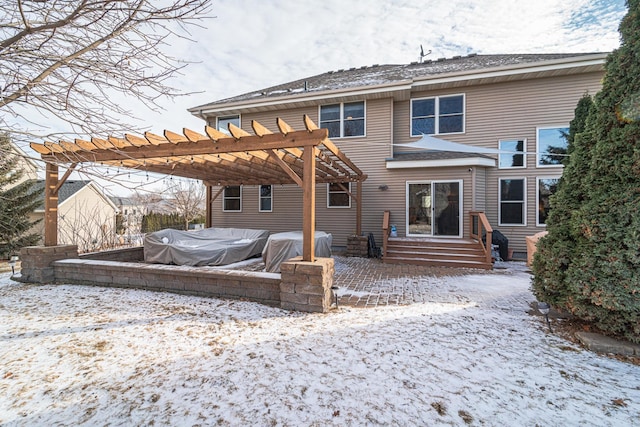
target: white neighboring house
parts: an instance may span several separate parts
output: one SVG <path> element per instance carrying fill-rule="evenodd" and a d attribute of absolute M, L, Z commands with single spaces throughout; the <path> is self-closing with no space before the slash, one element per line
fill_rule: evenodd
<path fill-rule="evenodd" d="M 12 141 L 10 144 L 11 149 L 18 156 L 17 169 L 21 169 L 23 173 L 22 177 L 15 184 L 11 185 L 14 186 L 28 180 L 37 180 L 37 166 L 21 148 L 14 143 Z"/>
<path fill-rule="evenodd" d="M 118 208 L 97 186 L 93 181 L 83 180 L 67 180 L 61 187 L 58 193 L 58 244 L 77 244 L 79 252 L 90 252 L 110 248 L 117 245 L 117 236 L 115 230 Z M 34 219 L 44 218 L 44 198 L 43 203 L 34 213 Z M 44 220 L 36 226 L 43 237 L 44 234 Z M 39 180 L 38 185 L 44 188 L 44 180 Z"/>
<path fill-rule="evenodd" d="M 141 229 L 143 216 L 148 212 L 145 203 L 135 198 L 125 197 L 113 196 L 109 198 L 117 208 L 122 217 L 122 231 L 119 235 L 120 244 L 135 245 L 142 245 L 142 238 Z"/>

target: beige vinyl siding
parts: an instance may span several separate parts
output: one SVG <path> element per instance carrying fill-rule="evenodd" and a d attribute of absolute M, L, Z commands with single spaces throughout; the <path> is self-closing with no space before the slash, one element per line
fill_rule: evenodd
<path fill-rule="evenodd" d="M 600 89 L 602 73 L 585 73 L 576 75 L 464 87 L 415 92 L 411 98 L 438 96 L 465 93 L 465 134 L 434 135 L 446 140 L 491 148 L 498 148 L 498 139 L 527 139 L 527 152 L 534 153 L 536 149 L 537 127 L 568 126 L 573 117 L 578 100 L 586 93 L 594 95 Z M 525 237 L 545 229 L 536 225 L 536 177 L 558 175 L 563 168 L 536 168 L 536 155 L 526 155 L 526 169 L 476 168 L 484 173 L 477 175 L 477 210 L 484 210 L 493 227 L 499 230 L 509 238 L 510 247 L 520 252 L 526 251 Z M 498 226 L 498 192 L 499 178 L 527 177 L 526 200 L 526 226 Z M 417 140 L 410 136 L 410 100 L 395 103 L 394 142 L 401 143 Z M 472 205 L 465 205 L 465 215 Z M 405 147 L 398 151 L 408 151 Z M 442 178 L 450 175 L 443 173 Z"/>
<path fill-rule="evenodd" d="M 476 176 L 475 180 L 476 184 L 475 195 L 475 208 L 473 205 L 473 199 L 472 201 L 472 205 L 468 206 L 470 210 L 481 211 L 486 211 L 486 184 L 487 168 L 474 167 Z"/>
<path fill-rule="evenodd" d="M 393 103 L 390 99 L 366 100 L 366 137 L 344 138 L 331 139 L 369 178 L 363 183 L 362 233 L 377 232 L 377 238 L 381 239 L 382 216 L 387 202 L 380 200 L 380 195 L 392 194 L 398 200 L 393 203 L 399 203 L 404 206 L 404 189 L 403 184 L 384 192 L 378 189 L 379 185 L 389 184 L 389 174 L 385 167 L 385 159 L 391 156 L 391 123 Z M 302 190 L 293 185 L 281 186 L 275 185 L 273 193 L 273 212 L 267 213 L 258 212 L 258 186 L 243 186 L 242 203 L 242 213 L 222 212 L 222 195 L 212 204 L 212 226 L 262 228 L 275 232 L 295 230 L 302 228 Z M 356 203 L 353 199 L 350 208 L 327 208 L 327 184 L 318 184 L 316 190 L 316 229 L 332 233 L 334 246 L 342 247 L 346 245 L 346 237 L 356 232 Z M 318 107 L 301 109 L 283 110 L 274 113 L 242 114 L 242 128 L 251 132 L 251 120 L 256 120 L 273 131 L 277 131 L 276 117 L 280 117 L 295 129 L 304 129 L 303 116 L 305 113 L 318 124 Z M 352 193 L 357 192 L 357 184 L 352 182 Z M 214 187 L 213 194 L 218 191 Z"/>
<path fill-rule="evenodd" d="M 497 149 L 498 139 L 527 139 L 527 153 L 536 153 L 537 128 L 549 126 L 568 126 L 573 117 L 578 100 L 586 93 L 594 95 L 600 88 L 601 73 L 596 73 L 517 82 L 482 87 L 482 91 L 474 92 L 467 97 L 467 135 L 477 135 L 481 145 Z M 562 172 L 562 167 L 544 168 L 536 168 L 536 155 L 530 154 L 526 156 L 526 169 L 488 169 L 486 183 L 486 214 L 493 227 L 499 230 L 509 238 L 509 247 L 520 253 L 526 251 L 526 237 L 546 229 L 536 225 L 536 177 L 547 176 L 556 176 Z M 498 225 L 498 200 L 499 178 L 522 177 L 527 178 L 526 193 L 526 226 L 514 226 L 510 227 Z"/>
<path fill-rule="evenodd" d="M 572 118 L 575 107 L 581 96 L 586 93 L 594 94 L 600 89 L 602 72 L 563 76 L 433 90 L 422 90 L 412 94 L 412 98 L 465 94 L 465 133 L 441 135 L 443 139 L 497 149 L 499 139 L 527 139 L 527 153 L 536 150 L 536 128 L 545 126 L 568 125 Z M 366 136 L 354 138 L 333 138 L 333 142 L 369 177 L 363 184 L 362 233 L 373 232 L 377 241 L 382 242 L 381 228 L 383 212 L 388 209 L 391 213 L 391 223 L 396 224 L 400 237 L 406 234 L 406 181 L 463 180 L 464 212 L 463 216 L 464 236 L 468 236 L 468 212 L 473 208 L 472 173 L 468 167 L 397 169 L 386 169 L 386 159 L 392 156 L 392 143 L 416 141 L 410 135 L 410 100 L 395 101 L 391 98 L 366 100 Z M 527 250 L 524 237 L 545 229 L 536 225 L 536 177 L 557 176 L 561 168 L 535 168 L 535 156 L 527 155 L 527 168 L 514 170 L 476 167 L 476 210 L 484 210 L 493 227 L 499 230 L 509 238 L 510 247 L 519 252 Z M 265 228 L 273 232 L 300 229 L 302 225 L 302 191 L 294 186 L 274 186 L 272 213 L 258 213 L 258 186 L 243 188 L 243 211 L 239 213 L 222 213 L 221 196 L 213 205 L 213 225 Z M 527 177 L 527 226 L 515 227 L 498 226 L 498 178 Z M 356 207 L 355 203 L 348 209 L 327 209 L 326 204 L 326 184 L 318 185 L 316 193 L 316 229 L 333 233 L 335 246 L 346 246 L 346 237 L 355 231 Z M 255 119 L 276 133 L 275 118 L 281 117 L 295 129 L 304 129 L 303 115 L 307 114 L 318 124 L 318 106 L 242 115 L 242 127 L 251 133 L 251 120 Z M 378 188 L 383 185 L 389 187 L 385 192 Z M 355 182 L 351 188 L 356 191 Z"/>
<path fill-rule="evenodd" d="M 463 203 L 463 213 L 460 219 L 463 230 L 463 237 L 469 237 L 468 220 L 468 214 L 471 209 L 473 192 L 472 191 L 472 173 L 468 167 L 455 167 L 453 168 L 421 168 L 399 169 L 390 170 L 394 184 L 394 188 L 401 187 L 393 197 L 394 201 L 393 206 L 389 205 L 391 223 L 396 225 L 399 236 L 406 235 L 406 184 L 408 181 L 415 182 L 421 181 L 427 183 L 434 181 L 462 181 Z"/>
<path fill-rule="evenodd" d="M 391 98 L 385 99 L 370 100 L 366 101 L 366 138 L 353 138 L 331 139 L 368 177 L 363 183 L 362 206 L 362 232 L 366 234 L 373 232 L 377 241 L 381 242 L 382 236 L 381 232 L 383 212 L 389 207 L 388 197 L 395 198 L 397 194 L 398 186 L 393 183 L 385 166 L 385 159 L 391 157 L 393 103 Z M 327 221 L 332 230 L 335 230 L 334 239 L 334 246 L 346 246 L 346 237 L 355 232 L 356 207 L 353 202 L 347 219 L 345 216 L 347 209 L 325 209 L 322 213 L 326 218 L 317 217 L 318 225 L 323 221 Z M 377 188 L 383 185 L 388 185 L 389 189 L 383 192 Z M 355 182 L 351 189 L 356 190 Z M 394 205 L 398 202 L 394 200 Z"/>
<path fill-rule="evenodd" d="M 257 185 L 243 185 L 242 190 L 242 212 L 222 212 L 223 194 L 219 196 L 212 205 L 212 227 L 227 227 L 265 229 L 275 232 L 302 230 L 302 190 L 294 185 L 273 185 L 273 208 L 271 212 L 259 212 L 259 189 Z M 218 192 L 219 187 L 212 187 L 213 196 Z"/>

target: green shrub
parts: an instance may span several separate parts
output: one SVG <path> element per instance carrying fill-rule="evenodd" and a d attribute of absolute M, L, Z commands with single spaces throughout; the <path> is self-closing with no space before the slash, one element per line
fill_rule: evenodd
<path fill-rule="evenodd" d="M 636 342 L 640 342 L 640 54 L 640 0 L 627 0 L 628 12 L 620 23 L 621 46 L 607 58 L 602 90 L 594 97 L 594 105 L 588 115 L 584 130 L 576 134 L 572 153 L 557 194 L 553 199 L 548 224 L 549 235 L 541 240 L 533 268 L 534 275 L 533 290 L 538 300 L 546 299 L 552 304 L 568 310 L 581 318 L 592 322 L 604 332 Z"/>

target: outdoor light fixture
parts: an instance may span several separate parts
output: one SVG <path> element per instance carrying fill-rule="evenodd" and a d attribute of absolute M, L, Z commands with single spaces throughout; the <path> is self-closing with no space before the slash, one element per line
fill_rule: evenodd
<path fill-rule="evenodd" d="M 550 332 L 552 332 L 552 330 L 548 316 L 548 315 L 550 311 L 550 307 L 548 303 L 544 302 L 538 302 L 537 305 L 539 312 L 545 316 L 545 319 L 548 326 Z"/>
<path fill-rule="evenodd" d="M 384 184 L 379 186 L 378 185 L 378 189 L 381 191 L 385 191 L 389 189 L 388 185 Z"/>
<path fill-rule="evenodd" d="M 331 289 L 335 299 L 336 310 L 338 307 L 338 297 L 337 290 L 340 289 L 336 286 L 332 286 Z"/>
<path fill-rule="evenodd" d="M 19 258 L 17 255 L 14 255 L 10 257 L 9 264 L 11 266 L 12 274 L 12 278 L 15 274 L 15 267 L 17 262 Z"/>

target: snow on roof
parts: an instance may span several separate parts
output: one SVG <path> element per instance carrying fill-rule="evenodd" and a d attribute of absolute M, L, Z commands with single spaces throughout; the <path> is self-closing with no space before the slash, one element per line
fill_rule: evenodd
<path fill-rule="evenodd" d="M 415 79 L 452 73 L 470 72 L 503 67 L 522 65 L 593 55 L 595 53 L 559 53 L 557 54 L 512 54 L 456 56 L 448 59 L 444 58 L 408 64 L 395 64 L 366 66 L 327 72 L 236 96 L 216 101 L 189 109 L 194 112 L 204 108 L 225 104 L 249 101 L 262 100 L 300 93 L 310 93 L 335 90 L 357 88 L 396 83 Z"/>

